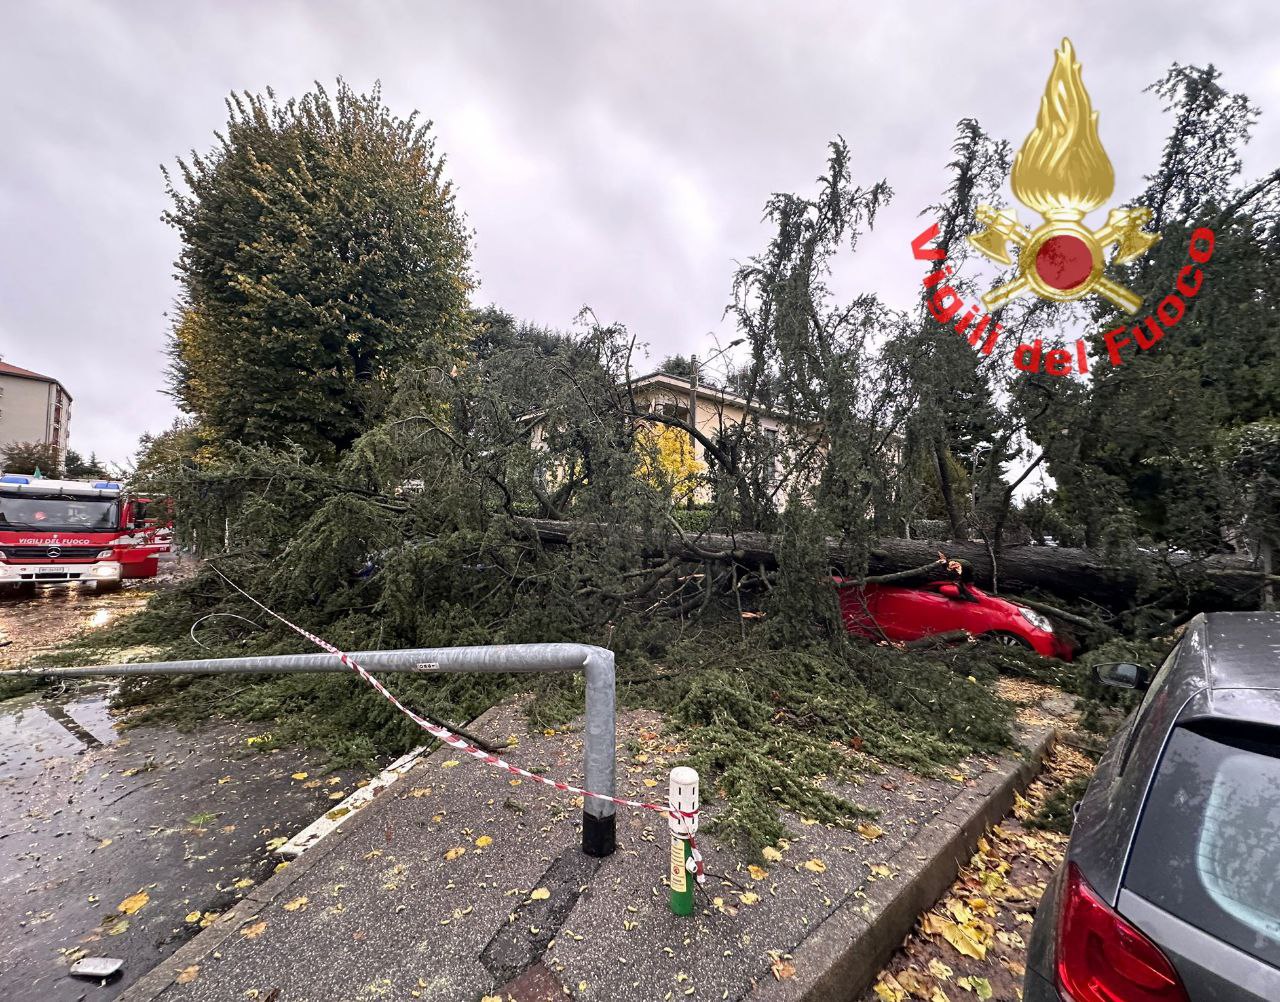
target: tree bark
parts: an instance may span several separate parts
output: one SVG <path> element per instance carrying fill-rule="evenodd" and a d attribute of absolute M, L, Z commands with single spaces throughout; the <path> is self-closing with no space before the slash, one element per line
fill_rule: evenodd
<path fill-rule="evenodd" d="M 1007 546 L 998 551 L 1001 590 L 1016 593 L 1035 589 L 1066 599 L 1087 599 L 1112 610 L 1127 608 L 1138 596 L 1146 579 L 1154 577 L 1180 587 L 1187 597 L 1184 604 L 1201 609 L 1257 609 L 1264 584 L 1275 580 L 1243 558 L 1223 555 L 1201 560 L 1175 554 L 1151 554 L 1135 564 L 1116 564 L 1086 549 L 1038 546 Z M 676 535 L 659 537 L 636 530 L 646 556 L 674 556 L 692 561 L 731 560 L 751 568 L 771 569 L 777 566 L 774 537 L 759 533 Z M 994 568 L 986 546 L 979 542 L 884 538 L 873 543 L 867 569 L 869 575 L 891 574 L 936 562 L 939 551 L 969 564 L 975 584 L 989 588 Z M 606 526 L 578 522 L 520 518 L 518 524 L 546 544 L 566 544 L 578 537 L 587 538 Z M 827 540 L 834 573 L 845 571 L 839 540 Z M 945 569 L 939 565 L 937 577 L 947 577 Z"/>

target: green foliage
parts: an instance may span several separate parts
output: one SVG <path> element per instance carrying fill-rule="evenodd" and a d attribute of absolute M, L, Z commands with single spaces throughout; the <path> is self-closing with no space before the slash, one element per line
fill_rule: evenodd
<path fill-rule="evenodd" d="M 32 475 L 38 470 L 46 477 L 55 478 L 61 475 L 62 467 L 57 445 L 38 442 L 14 442 L 4 447 L 1 453 L 3 460 L 0 464 L 4 472 L 18 474 Z"/>
<path fill-rule="evenodd" d="M 341 81 L 333 98 L 322 88 L 281 105 L 271 93 L 230 97 L 228 122 L 213 151 L 178 163 L 182 188 L 170 180 L 173 210 L 165 216 L 183 240 L 177 267 L 182 284 L 181 311 L 170 348 L 173 394 L 216 446 L 299 443 L 309 454 L 331 456 L 346 449 L 385 409 L 396 369 L 411 361 L 448 367 L 450 354 L 459 346 L 470 285 L 468 239 L 428 123 L 398 118 L 382 105 L 379 91 L 359 96 Z"/>
<path fill-rule="evenodd" d="M 103 479 L 108 478 L 112 475 L 105 465 L 97 459 L 96 454 L 91 454 L 87 460 L 74 450 L 68 448 L 65 458 L 63 475 L 66 479 L 83 480 Z"/>
<path fill-rule="evenodd" d="M 1174 281 L 1188 261 L 1187 248 L 1192 230 L 1203 225 L 1215 231 L 1213 258 L 1202 267 L 1203 283 L 1180 322 L 1147 352 L 1132 343 L 1121 349 L 1121 365 L 1110 365 L 1102 334 L 1133 319 L 1112 310 L 1098 310 L 1092 351 L 1098 360 L 1091 388 L 1059 379 L 1050 389 L 1052 403 L 1033 433 L 1045 447 L 1065 518 L 1083 527 L 1087 544 L 1100 549 L 1144 536 L 1198 553 L 1220 551 L 1230 534 L 1235 493 L 1219 464 L 1222 438 L 1241 424 L 1280 417 L 1280 348 L 1278 304 L 1277 172 L 1256 183 L 1240 184 L 1241 159 L 1257 114 L 1244 95 L 1228 93 L 1219 83 L 1217 70 L 1175 65 L 1153 88 L 1165 101 L 1174 121 L 1160 164 L 1138 201 L 1154 211 L 1152 226 L 1163 238 L 1150 253 L 1124 269 L 1123 281 L 1144 297 L 1144 312 L 1151 312 L 1174 288 Z"/>

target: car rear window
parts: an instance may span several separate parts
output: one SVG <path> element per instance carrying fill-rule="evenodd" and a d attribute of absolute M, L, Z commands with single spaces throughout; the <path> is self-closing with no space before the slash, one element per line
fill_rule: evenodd
<path fill-rule="evenodd" d="M 1230 731 L 1219 729 L 1175 729 L 1160 763 L 1139 827 L 1124 884 L 1133 892 L 1196 927 L 1272 965 L 1280 966 L 1280 729 L 1266 728 Z"/>

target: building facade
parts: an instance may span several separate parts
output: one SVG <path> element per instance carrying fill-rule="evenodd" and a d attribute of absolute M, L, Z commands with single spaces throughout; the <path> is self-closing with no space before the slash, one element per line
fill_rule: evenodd
<path fill-rule="evenodd" d="M 72 397 L 57 379 L 0 361 L 0 452 L 15 442 L 35 442 L 57 447 L 60 464 L 65 459 L 69 437 Z"/>

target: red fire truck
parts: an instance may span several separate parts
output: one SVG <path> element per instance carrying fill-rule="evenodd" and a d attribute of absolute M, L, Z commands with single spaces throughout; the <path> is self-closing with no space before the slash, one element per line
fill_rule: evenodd
<path fill-rule="evenodd" d="M 166 502 L 128 495 L 120 483 L 109 481 L 76 481 L 47 479 L 34 476 L 0 474 L 0 589 L 29 588 L 41 583 L 93 583 L 100 591 L 118 587 L 123 579 L 156 576 L 160 561 L 172 551 L 172 529 Z"/>

